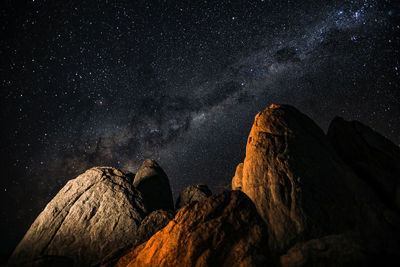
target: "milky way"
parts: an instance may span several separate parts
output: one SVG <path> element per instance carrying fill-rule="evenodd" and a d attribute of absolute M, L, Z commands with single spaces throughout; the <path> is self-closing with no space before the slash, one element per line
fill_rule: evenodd
<path fill-rule="evenodd" d="M 187 4 L 171 1 L 152 2 L 148 1 L 101 1 L 81 2 L 64 1 L 57 3 L 37 0 L 18 5 L 8 0 L 0 10 L 1 28 L 1 103 L 2 136 L 1 141 L 3 172 L 0 188 L 2 196 L 2 252 L 5 259 L 42 208 L 66 182 L 91 166 L 108 165 L 135 172 L 146 157 L 155 158 L 168 174 L 175 196 L 184 186 L 195 183 L 207 183 L 214 192 L 228 187 L 236 165 L 243 160 L 246 141 L 255 114 L 273 103 L 287 103 L 295 106 L 312 118 L 325 130 L 334 116 L 341 116 L 350 120 L 359 120 L 382 133 L 394 142 L 400 144 L 399 36 L 400 26 L 394 22 L 399 19 L 398 8 L 393 1 L 331 1 L 323 4 L 319 1 L 249 1 L 239 4 L 230 1 L 206 2 Z"/>

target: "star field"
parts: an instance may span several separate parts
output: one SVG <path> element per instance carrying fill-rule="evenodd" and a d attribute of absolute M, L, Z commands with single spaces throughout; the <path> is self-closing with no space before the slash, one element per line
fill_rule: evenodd
<path fill-rule="evenodd" d="M 168 174 L 175 196 L 186 185 L 205 182 L 215 192 L 229 185 L 237 164 L 243 159 L 246 139 L 256 113 L 273 103 L 287 103 L 295 106 L 312 118 L 325 130 L 335 115 L 363 122 L 400 145 L 400 118 L 399 9 L 396 1 L 331 1 L 324 3 L 317 1 L 162 1 L 34 1 L 3 1 L 0 10 L 0 34 L 1 134 L 2 176 L 0 185 L 3 259 L 10 253 L 34 219 L 46 204 L 67 181 L 92 166 L 108 165 L 135 172 L 145 157 L 155 158 Z"/>

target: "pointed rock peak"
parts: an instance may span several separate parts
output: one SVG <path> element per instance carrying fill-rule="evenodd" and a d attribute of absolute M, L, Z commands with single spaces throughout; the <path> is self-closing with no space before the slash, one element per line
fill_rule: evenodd
<path fill-rule="evenodd" d="M 294 132 L 303 131 L 309 132 L 313 135 L 324 135 L 323 131 L 307 116 L 292 106 L 283 104 L 278 105 L 273 103 L 270 107 L 260 112 L 255 116 L 255 120 L 253 126 L 256 130 L 275 135 L 284 135 L 293 134 Z"/>
<path fill-rule="evenodd" d="M 174 209 L 172 194 L 168 177 L 163 170 L 155 160 L 151 159 L 146 159 L 143 163 L 141 167 L 138 171 L 134 179 L 133 184 L 141 193 L 143 198 L 144 204 L 146 208 L 148 213 L 159 209 L 170 210 Z"/>
<path fill-rule="evenodd" d="M 203 184 L 198 184 L 194 185 L 191 185 L 185 188 L 180 194 L 177 200 L 176 204 L 176 208 L 178 209 L 194 201 L 202 201 L 206 199 L 210 196 L 212 195 L 212 193 L 208 186 Z"/>

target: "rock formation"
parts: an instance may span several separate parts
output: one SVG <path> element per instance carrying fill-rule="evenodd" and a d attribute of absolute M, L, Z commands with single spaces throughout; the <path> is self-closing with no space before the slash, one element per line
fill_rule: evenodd
<path fill-rule="evenodd" d="M 11 265 L 48 265 L 61 263 L 79 265 L 95 265 L 116 253 L 131 246 L 136 235 L 140 222 L 144 218 L 145 213 L 140 194 L 133 186 L 132 179 L 120 170 L 108 167 L 95 167 L 87 171 L 75 179 L 69 181 L 50 202 L 36 219 L 15 250 L 10 259 Z"/>
<path fill-rule="evenodd" d="M 143 243 L 150 239 L 155 233 L 163 228 L 174 218 L 174 214 L 170 211 L 160 210 L 156 210 L 158 211 L 154 211 L 147 216 L 142 222 L 137 232 L 135 243 L 134 247 Z"/>
<path fill-rule="evenodd" d="M 157 233 L 148 241 L 137 247 L 120 259 L 117 266 L 264 266 L 268 257 L 266 246 L 267 237 L 264 224 L 253 204 L 248 197 L 239 191 L 230 191 L 214 195 L 201 202 L 193 202 L 182 208 L 168 225 Z"/>
<path fill-rule="evenodd" d="M 195 185 L 191 185 L 185 188 L 180 194 L 177 200 L 176 205 L 176 209 L 179 209 L 193 201 L 202 201 L 212 195 L 212 193 L 208 186 L 203 184 L 199 184 Z"/>
<path fill-rule="evenodd" d="M 399 265 L 400 237 L 400 149 L 384 137 L 358 122 L 347 122 L 337 117 L 331 124 L 327 135 L 309 118 L 293 107 L 285 105 L 273 105 L 257 115 L 248 138 L 244 162 L 238 165 L 232 181 L 232 191 L 226 191 L 213 195 L 206 185 L 192 185 L 185 188 L 178 198 L 176 205 L 177 210 L 176 217 L 168 177 L 154 160 L 146 160 L 135 176 L 110 167 L 95 167 L 67 183 L 39 215 L 15 250 L 10 260 L 10 265 L 45 266 L 97 265 L 110 266 L 238 266 L 373 266 Z"/>
<path fill-rule="evenodd" d="M 146 159 L 143 163 L 141 167 L 136 174 L 134 181 L 134 185 L 141 193 L 143 197 L 144 203 L 146 209 L 149 213 L 153 211 L 161 209 L 168 210 L 174 210 L 173 198 L 168 178 L 164 171 L 162 169 L 157 163 L 157 162 L 151 159 Z"/>
<path fill-rule="evenodd" d="M 359 231 L 374 234 L 381 235 L 377 229 L 386 229 L 390 227 L 388 222 L 382 214 L 386 211 L 371 189 L 360 179 L 353 172 L 337 155 L 322 130 L 309 118 L 291 106 L 283 105 L 273 105 L 257 115 L 248 139 L 242 173 L 240 165 L 231 187 L 239 188 L 251 198 L 268 227 L 270 248 L 276 253 L 281 253 L 297 242 L 348 231 Z"/>
<path fill-rule="evenodd" d="M 395 209 L 400 210 L 400 148 L 384 137 L 370 128 L 357 121 L 348 122 L 340 118 L 335 118 L 331 123 L 328 132 L 328 136 L 330 140 L 337 152 L 346 163 L 353 168 L 360 178 L 364 179 L 377 193 L 388 206 Z"/>
<path fill-rule="evenodd" d="M 243 163 L 239 163 L 236 169 L 235 175 L 232 180 L 232 190 L 240 190 L 242 189 L 242 185 L 243 167 Z"/>

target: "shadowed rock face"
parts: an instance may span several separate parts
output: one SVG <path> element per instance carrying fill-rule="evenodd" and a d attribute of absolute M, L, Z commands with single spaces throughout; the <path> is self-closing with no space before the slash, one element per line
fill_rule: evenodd
<path fill-rule="evenodd" d="M 283 105 L 273 105 L 257 115 L 249 136 L 246 151 L 246 157 L 243 164 L 242 175 L 240 180 L 240 165 L 232 185 L 233 188 L 239 188 L 251 198 L 268 227 L 270 248 L 277 253 L 282 252 L 298 241 L 311 239 L 329 234 L 340 233 L 350 230 L 364 231 L 370 233 L 386 227 L 387 223 L 382 214 L 385 209 L 373 192 L 337 155 L 322 130 L 309 118 L 291 106 Z"/>
<path fill-rule="evenodd" d="M 257 213 L 255 207 L 248 197 L 239 191 L 222 192 L 201 202 L 193 202 L 182 208 L 168 225 L 153 236 L 150 240 L 136 248 L 119 260 L 117 266 L 245 266 L 265 266 L 267 256 L 266 242 L 267 238 L 264 223 Z"/>
<path fill-rule="evenodd" d="M 368 266 L 370 256 L 362 245 L 359 239 L 344 235 L 330 235 L 332 236 L 327 236 L 317 239 L 313 239 L 303 243 L 298 243 L 285 254 L 281 256 L 280 260 L 282 266 L 359 266 Z"/>
<path fill-rule="evenodd" d="M 192 185 L 185 188 L 180 194 L 177 200 L 176 205 L 176 209 L 179 209 L 193 201 L 202 201 L 212 195 L 212 193 L 208 186 L 203 184 L 199 184 L 195 185 Z"/>
<path fill-rule="evenodd" d="M 370 128 L 357 121 L 348 122 L 340 118 L 335 118 L 331 123 L 328 132 L 329 139 L 337 152 L 346 163 L 353 168 L 360 178 L 365 180 L 377 193 L 380 197 L 389 207 L 400 210 L 400 148 L 384 137 Z"/>
<path fill-rule="evenodd" d="M 150 239 L 155 233 L 165 227 L 174 217 L 173 211 L 158 210 L 154 211 L 145 218 L 142 222 L 138 230 L 134 247 L 143 243 Z"/>
<path fill-rule="evenodd" d="M 174 210 L 173 198 L 168 178 L 164 171 L 162 169 L 157 163 L 157 162 L 151 159 L 146 159 L 143 163 L 141 167 L 136 174 L 135 178 L 133 183 L 136 189 L 140 191 L 143 197 L 144 203 L 146 209 L 149 213 L 153 211 L 161 209 L 168 210 Z"/>
<path fill-rule="evenodd" d="M 124 173 L 117 169 L 108 167 L 95 167 L 87 171 L 75 179 L 69 181 L 51 201 L 37 218 L 15 250 L 10 259 L 10 264 L 23 265 L 31 265 L 38 262 L 42 265 L 50 265 L 56 262 L 63 262 L 67 264 L 72 262 L 76 265 L 90 265 L 97 264 L 114 254 L 129 248 L 135 239 L 137 229 L 145 214 L 140 194 L 133 186 L 131 178 Z"/>

